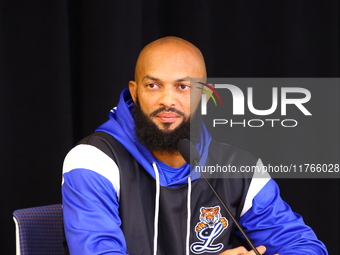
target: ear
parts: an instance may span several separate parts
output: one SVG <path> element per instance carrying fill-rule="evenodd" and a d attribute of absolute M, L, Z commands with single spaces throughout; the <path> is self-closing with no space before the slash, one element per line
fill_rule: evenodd
<path fill-rule="evenodd" d="M 213 209 L 217 210 L 218 214 L 220 211 L 220 206 L 218 205 Z"/>
<path fill-rule="evenodd" d="M 211 97 L 212 94 L 213 96 L 213 90 L 209 89 L 212 88 L 214 89 L 214 84 L 210 83 L 207 84 L 203 82 L 198 82 L 196 83 L 200 83 L 201 90 L 201 94 L 205 94 L 206 96 L 206 102 L 208 102 Z"/>
<path fill-rule="evenodd" d="M 129 81 L 129 90 L 132 98 L 134 102 L 135 103 L 136 103 L 137 95 L 137 83 L 134 81 Z"/>
<path fill-rule="evenodd" d="M 214 84 L 210 83 L 206 84 L 210 87 L 214 88 Z M 209 93 L 208 95 L 207 93 L 207 103 L 209 101 L 210 97 Z M 209 90 L 206 86 L 206 90 L 207 88 L 212 95 L 213 92 L 210 88 Z"/>

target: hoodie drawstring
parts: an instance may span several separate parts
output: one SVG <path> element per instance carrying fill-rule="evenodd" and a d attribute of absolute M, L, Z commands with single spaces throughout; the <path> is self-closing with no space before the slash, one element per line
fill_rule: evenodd
<path fill-rule="evenodd" d="M 154 230 L 153 250 L 153 254 L 156 255 L 157 253 L 158 232 L 159 207 L 160 193 L 160 185 L 159 172 L 157 166 L 155 162 L 153 162 L 152 165 L 155 173 L 156 185 L 155 206 Z M 187 205 L 187 223 L 186 244 L 186 255 L 189 255 L 189 248 L 190 232 L 191 212 L 191 190 L 192 192 L 191 183 L 191 178 L 189 175 L 188 180 L 188 184 Z"/>
<path fill-rule="evenodd" d="M 191 178 L 189 175 L 188 180 L 188 186 L 187 203 L 187 227 L 186 244 L 186 254 L 189 255 L 189 247 L 190 231 L 191 213 Z"/>
<path fill-rule="evenodd" d="M 154 241 L 153 246 L 154 244 L 153 250 L 153 254 L 156 255 L 157 253 L 158 234 L 158 226 L 159 210 L 159 206 L 160 188 L 159 171 L 158 172 L 157 166 L 155 162 L 153 162 L 152 165 L 154 169 L 155 173 L 156 183 L 156 187 L 155 204 L 155 208 L 154 227 Z"/>

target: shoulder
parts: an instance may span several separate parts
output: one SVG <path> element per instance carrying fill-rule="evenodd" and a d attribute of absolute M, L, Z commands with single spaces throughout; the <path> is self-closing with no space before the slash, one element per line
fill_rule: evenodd
<path fill-rule="evenodd" d="M 76 178 L 79 182 L 79 179 L 88 178 L 92 179 L 95 178 L 103 178 L 109 181 L 114 187 L 117 192 L 119 189 L 119 183 L 120 175 L 118 167 L 114 160 L 100 149 L 92 144 L 80 143 L 70 150 L 66 156 L 64 160 L 63 167 L 63 179 L 72 178 Z"/>
<path fill-rule="evenodd" d="M 63 169 L 64 173 L 72 170 L 73 169 L 87 169 L 95 171 L 102 174 L 105 173 L 109 173 L 118 168 L 117 166 L 113 147 L 116 147 L 117 141 L 110 135 L 106 133 L 102 132 L 96 132 L 80 140 L 73 149 L 72 148 L 65 158 L 64 163 Z"/>
<path fill-rule="evenodd" d="M 209 149 L 209 157 L 216 159 L 223 159 L 230 163 L 241 163 L 249 165 L 256 165 L 259 159 L 258 157 L 251 153 L 243 149 L 224 143 L 222 143 L 212 140 Z"/>
<path fill-rule="evenodd" d="M 63 166 L 63 173 L 68 172 L 74 169 L 79 169 L 79 168 L 92 170 L 99 169 L 108 168 L 116 166 L 115 162 L 105 153 L 95 146 L 88 144 L 78 144 L 73 148 L 69 151 L 65 158 Z"/>

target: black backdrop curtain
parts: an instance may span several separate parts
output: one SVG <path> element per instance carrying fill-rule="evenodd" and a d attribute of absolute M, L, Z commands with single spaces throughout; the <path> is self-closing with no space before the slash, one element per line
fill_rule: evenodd
<path fill-rule="evenodd" d="M 316 1 L 203 1 L 172 0 L 126 1 L 105 0 L 85 1 L 76 0 L 38 1 L 0 0 L 0 158 L 0 203 L 0 254 L 15 254 L 14 225 L 11 214 L 15 209 L 56 203 L 60 203 L 61 166 L 64 156 L 76 141 L 89 134 L 106 119 L 109 109 L 117 103 L 119 93 L 133 77 L 134 64 L 138 53 L 145 44 L 160 37 L 174 35 L 187 39 L 199 47 L 205 55 L 209 77 L 339 77 L 339 1 L 332 0 Z M 339 254 L 339 180 L 325 179 L 278 179 L 282 196 L 292 206 L 293 210 L 303 215 L 306 223 L 313 227 L 320 239 L 325 242 L 331 254 Z M 340 130 L 338 126 L 329 128 Z"/>

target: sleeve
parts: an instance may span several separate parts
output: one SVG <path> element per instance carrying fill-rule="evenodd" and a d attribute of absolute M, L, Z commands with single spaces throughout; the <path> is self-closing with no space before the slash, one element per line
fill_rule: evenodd
<path fill-rule="evenodd" d="M 124 236 L 120 227 L 121 223 L 118 210 L 119 206 L 119 169 L 112 159 L 94 146 L 81 144 L 77 146 L 70 151 L 65 159 L 63 167 L 62 196 L 64 222 L 65 234 L 69 250 L 71 255 L 85 255 L 89 254 L 94 255 L 104 254 L 117 255 L 126 254 L 126 245 Z"/>
<path fill-rule="evenodd" d="M 251 205 L 246 208 L 241 215 L 239 222 L 248 236 L 253 242 L 255 246 L 265 245 L 267 249 L 265 254 L 270 255 L 276 254 L 285 255 L 307 255 L 324 255 L 328 254 L 327 250 L 324 244 L 318 240 L 315 234 L 311 228 L 305 224 L 301 216 L 293 212 L 287 203 L 281 199 L 278 186 L 274 180 L 270 179 L 253 178 L 248 192 L 251 199 L 247 196 L 246 200 L 251 200 Z M 239 238 L 243 238 L 240 232 L 235 233 Z"/>

